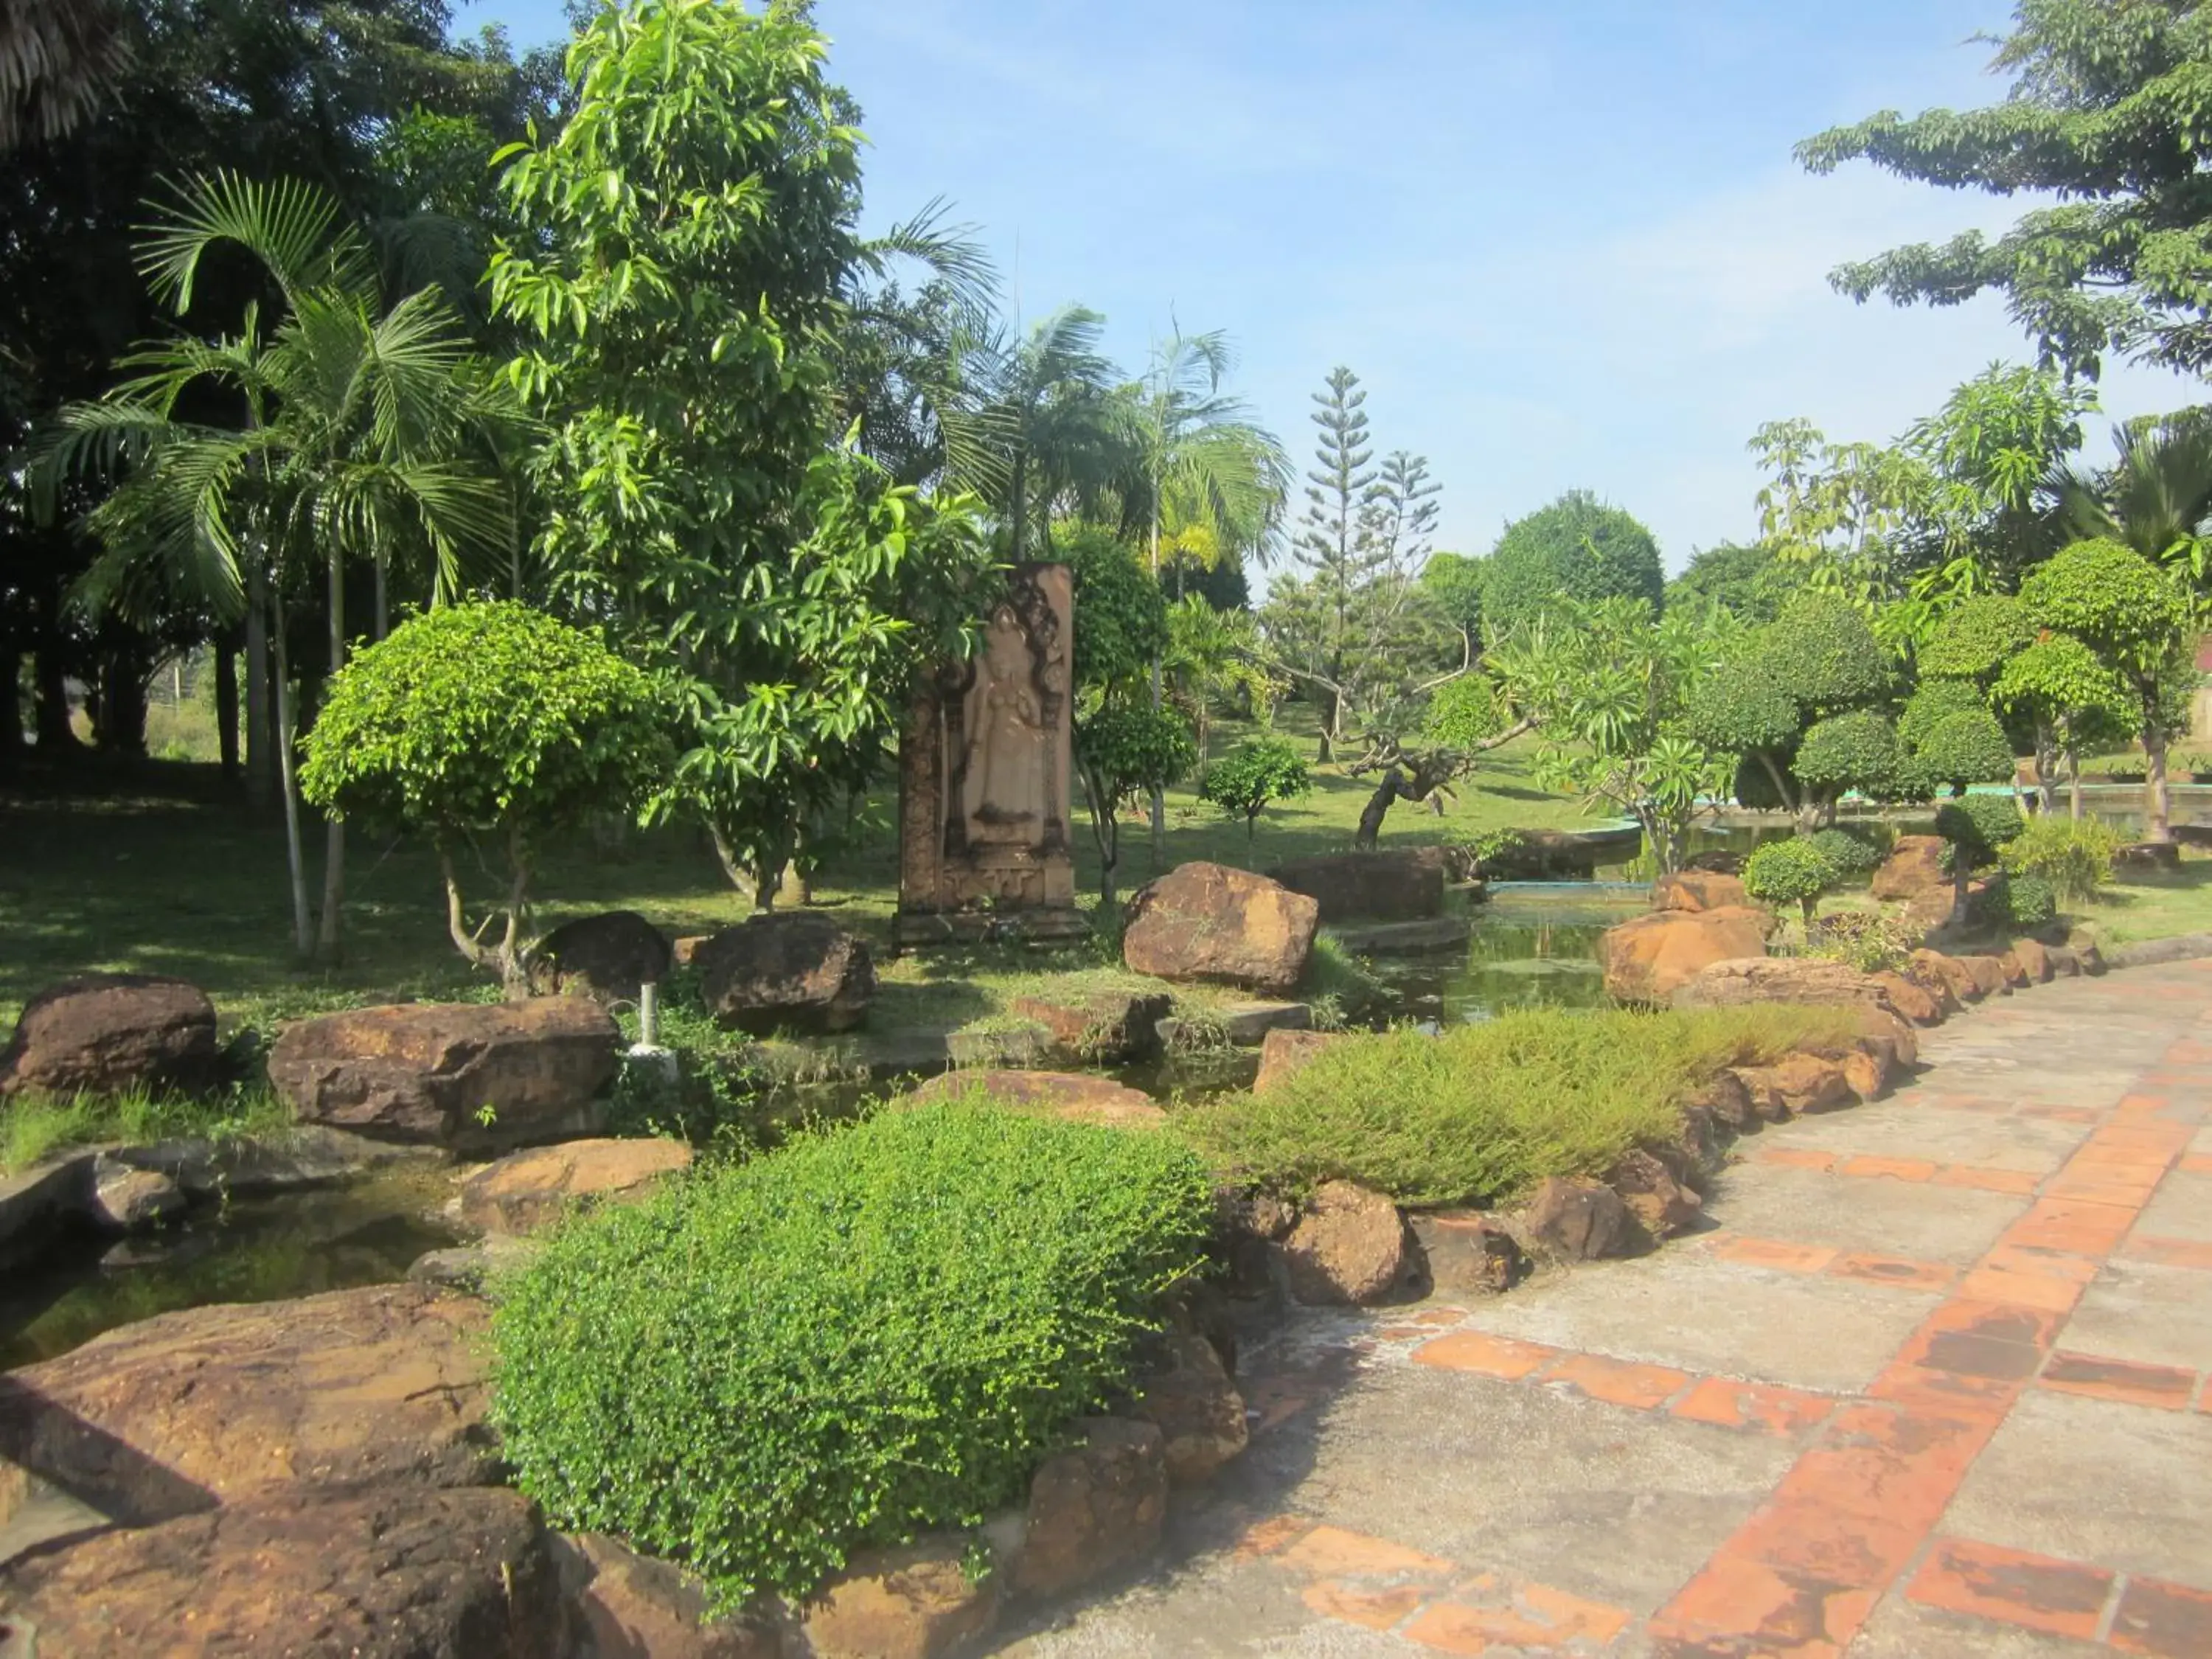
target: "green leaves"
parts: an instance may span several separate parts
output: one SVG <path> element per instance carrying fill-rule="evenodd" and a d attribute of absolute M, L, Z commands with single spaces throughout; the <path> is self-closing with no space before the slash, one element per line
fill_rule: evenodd
<path fill-rule="evenodd" d="M 1842 872 L 1811 839 L 1796 836 L 1760 844 L 1746 861 L 1741 877 L 1747 894 L 1765 903 L 1798 903 L 1808 922 L 1819 897 L 1838 882 Z"/>
<path fill-rule="evenodd" d="M 1486 626 L 1496 635 L 1565 600 L 1595 601 L 1611 597 L 1642 599 L 1656 612 L 1663 602 L 1664 580 L 1657 546 L 1649 530 L 1623 509 L 1604 504 L 1589 490 L 1571 490 L 1550 505 L 1509 525 L 1486 563 L 1482 601 Z"/>
<path fill-rule="evenodd" d="M 1303 796 L 1310 790 L 1310 780 L 1305 763 L 1297 747 L 1287 739 L 1269 733 L 1247 739 L 1209 767 L 1201 792 L 1203 798 L 1233 816 L 1244 817 L 1249 831 L 1261 811 L 1272 802 Z"/>

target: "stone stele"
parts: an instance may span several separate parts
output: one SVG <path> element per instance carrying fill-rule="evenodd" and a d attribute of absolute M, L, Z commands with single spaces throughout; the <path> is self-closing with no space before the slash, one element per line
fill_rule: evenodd
<path fill-rule="evenodd" d="M 1071 572 L 1061 563 L 1027 563 L 1013 568 L 1005 596 L 988 617 L 981 650 L 968 662 L 945 665 L 916 692 L 902 744 L 900 902 L 896 938 L 903 947 L 1000 936 L 1045 939 L 1078 936 L 1084 929 L 1075 908 L 1071 839 L 1073 603 Z"/>

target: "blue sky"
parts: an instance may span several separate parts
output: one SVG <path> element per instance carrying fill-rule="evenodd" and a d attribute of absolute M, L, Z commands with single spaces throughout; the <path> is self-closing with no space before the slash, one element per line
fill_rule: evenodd
<path fill-rule="evenodd" d="M 1378 448 L 1423 453 L 1443 487 L 1441 547 L 1486 551 L 1504 523 L 1571 487 L 1592 488 L 1650 523 L 1674 569 L 1697 547 L 1753 534 L 1758 477 L 1743 445 L 1761 422 L 1802 414 L 1838 438 L 1888 440 L 1994 358 L 2025 359 L 2028 347 L 1994 301 L 1937 312 L 1856 306 L 1826 284 L 1836 263 L 1905 241 L 2005 225 L 2025 204 L 1891 181 L 1861 166 L 1820 179 L 1791 161 L 1796 139 L 1880 109 L 1986 104 L 2002 94 L 1973 35 L 2007 22 L 2006 0 L 818 0 L 836 76 L 864 106 L 871 224 L 902 218 L 939 194 L 979 226 L 1028 319 L 1077 301 L 1107 313 L 1113 349 L 1133 368 L 1168 327 L 1228 330 L 1243 354 L 1237 384 L 1305 465 L 1311 392 L 1340 362 L 1362 375 Z M 2111 369 L 2103 392 L 2111 417 L 2199 402 L 2202 390 L 2160 373 Z M 559 0 L 477 0 L 460 9 L 461 27 L 504 21 L 520 44 L 563 35 Z"/>

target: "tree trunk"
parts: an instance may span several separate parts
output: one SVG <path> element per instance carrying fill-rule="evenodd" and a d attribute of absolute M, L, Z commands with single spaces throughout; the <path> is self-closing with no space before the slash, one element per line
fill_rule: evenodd
<path fill-rule="evenodd" d="M 2170 793 L 2167 772 L 2168 738 L 2162 727 L 2154 722 L 2147 722 L 2142 738 L 2147 757 L 2146 796 L 2147 841 L 2161 843 L 2172 842 Z"/>
<path fill-rule="evenodd" d="M 510 1000 L 527 996 L 527 980 L 521 947 L 530 874 L 526 848 L 519 825 L 510 826 L 507 840 L 512 876 L 507 906 L 507 919 L 499 958 L 503 985 Z"/>
<path fill-rule="evenodd" d="M 2050 722 L 2039 719 L 2036 723 L 2034 739 L 2034 765 L 2042 813 L 2047 817 L 2055 814 L 2057 802 L 2057 756 L 2056 734 Z"/>
<path fill-rule="evenodd" d="M 2069 816 L 2074 820 L 2080 821 L 2085 813 L 2078 749 L 2078 745 L 2069 739 L 2065 749 L 2068 773 L 2069 799 Z"/>
<path fill-rule="evenodd" d="M 380 547 L 374 563 L 374 639 L 380 643 L 389 635 L 389 557 L 387 550 Z"/>
<path fill-rule="evenodd" d="M 1077 769 L 1081 779 L 1101 861 L 1101 915 L 1111 919 L 1116 906 L 1115 877 L 1118 865 L 1118 824 L 1113 815 L 1110 801 L 1103 811 L 1100 804 L 1103 793 L 1098 781 L 1090 768 L 1079 765 Z"/>
<path fill-rule="evenodd" d="M 133 638 L 109 644 L 100 655 L 97 686 L 88 702 L 94 720 L 95 746 L 104 753 L 143 756 L 146 753 L 147 679 L 152 669 L 145 648 Z"/>
<path fill-rule="evenodd" d="M 342 913 L 345 854 L 345 836 L 343 820 L 333 811 L 325 822 L 325 859 L 317 951 L 325 962 L 334 964 L 340 960 Z M 333 687 L 345 661 L 346 636 L 344 629 L 343 565 L 334 544 L 327 561 L 327 595 L 330 684 Z"/>
<path fill-rule="evenodd" d="M 481 946 L 466 928 L 463 898 L 449 848 L 441 842 L 437 850 L 447 902 L 447 921 L 450 937 L 457 950 L 471 965 L 481 966 L 484 959 Z"/>
<path fill-rule="evenodd" d="M 1164 789 L 1155 784 L 1149 792 L 1152 870 L 1156 878 L 1161 872 L 1164 854 Z M 1156 589 L 1160 572 L 1159 552 L 1159 479 L 1157 467 L 1153 470 L 1150 535 L 1150 568 Z M 1156 653 L 1150 666 L 1150 707 L 1157 712 L 1163 703 L 1163 662 Z"/>
<path fill-rule="evenodd" d="M 26 745 L 22 725 L 19 684 L 21 659 L 20 648 L 11 644 L 0 647 L 0 775 L 12 770 L 20 761 Z"/>
<path fill-rule="evenodd" d="M 313 935 L 291 740 L 292 715 L 283 603 L 280 596 L 274 602 L 271 647 L 276 726 L 274 743 L 284 816 L 295 955 L 302 965 L 313 959 Z"/>
<path fill-rule="evenodd" d="M 752 897 L 753 884 L 720 824 L 710 817 L 707 821 L 708 831 L 718 861 L 726 878 L 736 890 L 748 898 Z"/>
<path fill-rule="evenodd" d="M 276 734 L 271 698 L 272 678 L 269 621 L 270 594 L 266 572 L 257 556 L 249 563 L 249 596 L 245 627 L 246 732 L 246 779 L 248 802 L 259 808 L 267 806 L 272 791 L 275 767 Z"/>
<path fill-rule="evenodd" d="M 235 782 L 240 775 L 239 710 L 240 691 L 234 629 L 226 629 L 216 635 L 210 643 L 215 676 L 216 720 L 222 770 L 226 781 Z"/>
<path fill-rule="evenodd" d="M 1380 831 L 1385 815 L 1401 793 L 1403 780 L 1399 769 L 1394 766 L 1386 769 L 1382 780 L 1361 811 L 1355 837 L 1355 848 L 1359 850 L 1373 850 L 1377 845 Z"/>
<path fill-rule="evenodd" d="M 1024 562 L 1027 535 L 1027 455 L 1025 447 L 1018 445 L 1013 459 L 1010 488 L 1011 562 L 1018 565 Z"/>
<path fill-rule="evenodd" d="M 82 748 L 70 723 L 66 678 L 54 635 L 49 634 L 46 643 L 36 652 L 33 660 L 33 727 L 41 759 L 50 761 L 61 758 Z"/>

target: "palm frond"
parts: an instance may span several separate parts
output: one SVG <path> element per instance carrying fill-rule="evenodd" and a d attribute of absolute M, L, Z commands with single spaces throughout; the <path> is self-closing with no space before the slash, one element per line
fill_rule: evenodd
<path fill-rule="evenodd" d="M 299 295 L 314 287 L 333 287 L 374 295 L 375 271 L 368 241 L 343 216 L 334 199 L 313 185 L 288 176 L 268 181 L 252 180 L 225 169 L 171 185 L 169 198 L 147 231 L 137 257 L 138 268 L 157 296 L 180 313 L 189 309 L 201 260 L 214 246 L 234 243 L 263 264 L 295 309 Z"/>

